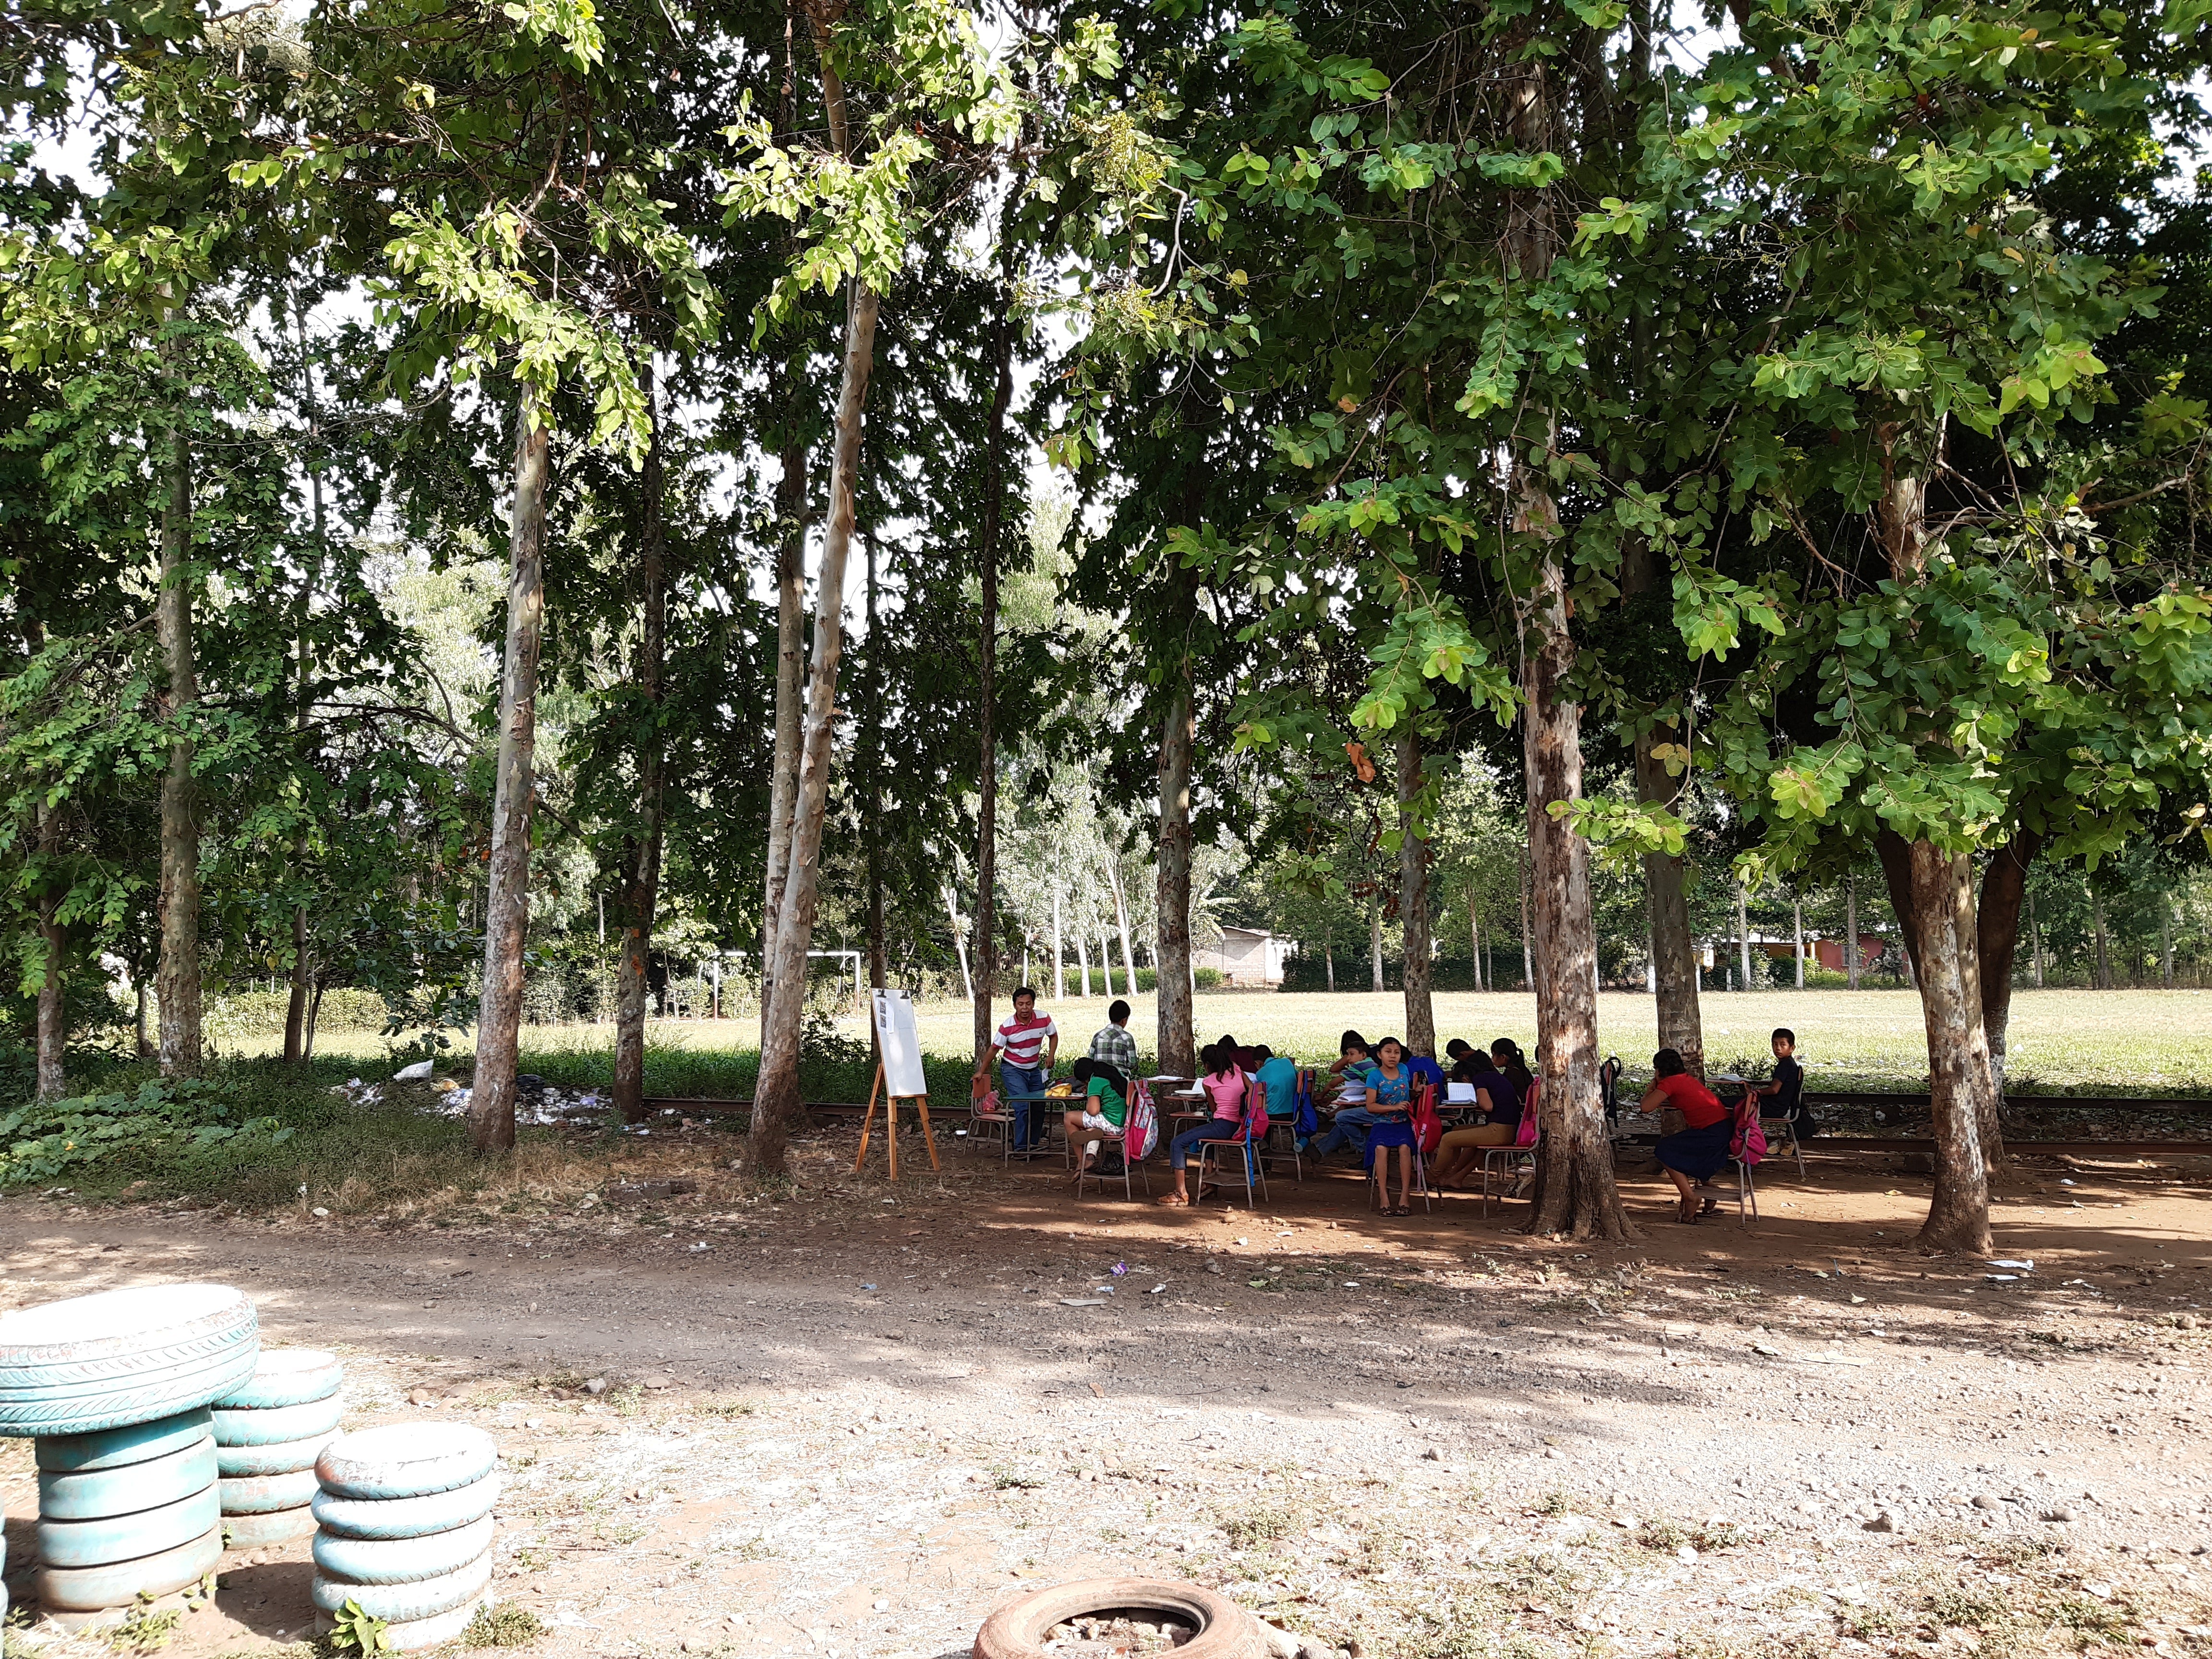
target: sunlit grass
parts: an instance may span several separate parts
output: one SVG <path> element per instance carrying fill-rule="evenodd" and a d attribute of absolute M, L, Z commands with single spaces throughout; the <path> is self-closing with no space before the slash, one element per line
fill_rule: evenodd
<path fill-rule="evenodd" d="M 2014 1086 L 2150 1091 L 2212 1090 L 2212 1024 L 2205 992 L 2136 990 L 2113 992 L 2020 990 L 2014 995 L 2008 1052 Z M 1708 993 L 1703 1008 L 1707 1059 L 1713 1070 L 1769 1060 L 1768 1035 L 1776 1025 L 1791 1026 L 1817 1086 L 1905 1087 L 1925 1082 L 1926 1061 L 1920 1002 L 1911 991 Z M 1371 1039 L 1404 1033 L 1404 1000 L 1399 993 L 1277 994 L 1201 993 L 1195 1000 L 1200 1042 L 1229 1033 L 1314 1064 L 1334 1058 L 1341 1030 L 1356 1028 Z M 749 1094 L 757 1063 L 757 1020 L 750 1018 L 720 1021 L 655 1021 L 649 1030 L 649 1091 L 671 1095 Z M 524 1064 L 552 1081 L 580 1086 L 605 1083 L 611 1073 L 611 1026 L 578 1024 L 525 1028 Z M 1439 1034 L 1483 1042 L 1509 1036 L 1534 1051 L 1534 1001 L 1524 993 L 1438 993 L 1434 999 Z M 919 1009 L 919 1026 L 935 1090 L 964 1095 L 971 1016 L 965 1003 L 934 1002 Z M 1648 995 L 1608 992 L 1598 1000 L 1601 1045 L 1642 1073 L 1656 1043 L 1653 1003 Z M 1062 1062 L 1085 1051 L 1091 1034 L 1104 1023 L 1108 998 L 1046 1000 L 1060 1030 Z M 374 1035 L 332 1033 L 321 1045 L 324 1054 L 380 1060 L 384 1045 Z M 1153 995 L 1135 996 L 1131 1028 L 1149 1060 L 1157 1022 Z M 838 1089 L 866 1091 L 866 1067 L 843 1068 Z M 865 1042 L 866 1027 L 857 1017 L 842 1022 L 844 1030 Z M 240 1044 L 249 1053 L 274 1048 L 273 1037 Z"/>

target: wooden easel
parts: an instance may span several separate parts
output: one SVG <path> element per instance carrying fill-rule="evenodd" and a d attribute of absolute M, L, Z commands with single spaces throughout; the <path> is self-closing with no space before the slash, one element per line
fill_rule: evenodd
<path fill-rule="evenodd" d="M 927 1095 L 893 1097 L 886 1090 L 884 1066 L 878 1061 L 863 1120 L 861 1134 L 854 1169 L 858 1173 L 865 1164 L 878 1092 L 883 1094 L 886 1122 L 886 1137 L 890 1177 L 895 1182 L 898 1176 L 898 1152 L 896 1137 L 898 1105 L 902 1100 L 911 1100 L 915 1106 L 933 1171 L 941 1170 L 929 1117 Z"/>

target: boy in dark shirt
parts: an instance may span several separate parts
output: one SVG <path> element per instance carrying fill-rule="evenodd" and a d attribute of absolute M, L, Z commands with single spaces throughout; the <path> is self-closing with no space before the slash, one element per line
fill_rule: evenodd
<path fill-rule="evenodd" d="M 1756 1092 L 1774 1101 L 1772 1109 L 1763 1109 L 1762 1115 L 1792 1121 L 1800 1140 L 1818 1134 L 1817 1124 L 1802 1102 L 1804 1071 L 1794 1056 L 1795 1033 L 1787 1028 L 1776 1028 L 1771 1036 L 1771 1048 L 1776 1057 L 1775 1075 L 1770 1082 L 1752 1085 Z"/>

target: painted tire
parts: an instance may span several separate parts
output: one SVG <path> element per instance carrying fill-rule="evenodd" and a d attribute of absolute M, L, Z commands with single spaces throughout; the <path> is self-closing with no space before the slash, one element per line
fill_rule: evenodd
<path fill-rule="evenodd" d="M 1177 1581 L 1124 1577 L 1079 1581 L 1027 1594 L 992 1613 L 980 1629 L 972 1650 L 972 1659 L 1041 1659 L 1045 1638 L 1055 1625 L 1109 1608 L 1131 1608 L 1168 1613 L 1198 1630 L 1192 1640 L 1176 1650 L 1179 1659 L 1267 1659 L 1271 1650 L 1257 1620 L 1226 1597 L 1196 1584 Z"/>
<path fill-rule="evenodd" d="M 359 1540 L 401 1540 L 428 1537 L 467 1525 L 491 1513 L 501 1492 L 501 1479 L 495 1471 L 464 1487 L 418 1498 L 382 1500 L 337 1498 L 323 1492 L 312 1500 L 319 1524 L 332 1534 Z"/>
<path fill-rule="evenodd" d="M 212 1435 L 211 1414 L 204 1407 L 174 1415 L 82 1435 L 39 1437 L 34 1446 L 36 1464 L 40 1471 L 69 1472 L 109 1469 L 146 1462 L 182 1450 Z"/>
<path fill-rule="evenodd" d="M 477 1611 L 489 1600 L 486 1595 L 451 1611 L 424 1620 L 387 1626 L 384 1633 L 389 1647 L 397 1651 L 415 1651 L 442 1646 L 460 1636 L 472 1620 Z M 331 1615 L 318 1613 L 315 1624 L 319 1633 L 327 1633 L 335 1625 Z"/>
<path fill-rule="evenodd" d="M 73 1569 L 44 1566 L 34 1580 L 36 1597 L 46 1609 L 88 1612 L 131 1606 L 141 1594 L 155 1598 L 190 1586 L 221 1564 L 223 1545 L 221 1527 L 211 1528 L 203 1535 L 152 1556 L 96 1566 Z"/>
<path fill-rule="evenodd" d="M 309 1508 L 319 1489 L 311 1468 L 264 1476 L 221 1480 L 217 1485 L 221 1511 L 225 1517 L 264 1514 L 280 1510 Z"/>
<path fill-rule="evenodd" d="M 458 1571 L 489 1549 L 495 1532 L 495 1520 L 489 1516 L 468 1525 L 423 1538 L 367 1540 L 341 1537 L 325 1530 L 318 1530 L 313 1551 L 316 1569 L 324 1575 L 359 1584 L 382 1585 L 417 1583 Z"/>
<path fill-rule="evenodd" d="M 470 1425 L 449 1423 L 422 1425 L 410 1423 L 385 1425 L 343 1436 L 319 1455 L 315 1467 L 324 1492 L 338 1497 L 377 1499 L 409 1498 L 451 1491 L 481 1479 L 495 1467 L 497 1449 L 488 1434 Z"/>
<path fill-rule="evenodd" d="M 336 1429 L 343 1407 L 336 1395 L 291 1407 L 234 1410 L 217 1406 L 212 1413 L 217 1445 L 234 1447 L 282 1443 L 325 1435 Z"/>
<path fill-rule="evenodd" d="M 215 1404 L 220 1408 L 264 1410 L 307 1404 L 336 1395 L 343 1383 L 343 1368 L 335 1355 L 322 1350 L 262 1348 L 251 1380 Z"/>
<path fill-rule="evenodd" d="M 211 1482 L 201 1491 L 179 1500 L 119 1516 L 74 1521 L 40 1519 L 34 1529 L 42 1565 L 66 1569 L 97 1567 L 128 1562 L 168 1551 L 219 1527 L 220 1513 L 216 1486 Z"/>
<path fill-rule="evenodd" d="M 216 1479 L 216 1449 L 211 1440 L 204 1437 L 195 1444 L 159 1458 L 115 1468 L 64 1473 L 41 1473 L 39 1478 L 39 1515 L 43 1521 L 83 1522 L 130 1515 L 179 1501 L 200 1492 Z"/>
<path fill-rule="evenodd" d="M 222 1528 L 228 1547 L 240 1551 L 285 1544 L 311 1535 L 316 1528 L 311 1510 L 305 1504 L 296 1508 L 262 1513 L 224 1516 Z"/>
<path fill-rule="evenodd" d="M 393 1624 L 415 1622 L 446 1613 L 479 1597 L 489 1584 L 493 1569 L 492 1553 L 489 1550 L 454 1571 L 433 1578 L 398 1584 L 362 1584 L 317 1574 L 312 1583 L 312 1595 L 319 1613 L 337 1614 L 349 1598 L 365 1612 Z"/>
<path fill-rule="evenodd" d="M 0 1434 L 74 1435 L 174 1415 L 223 1396 L 251 1376 L 258 1352 L 258 1328 L 252 1304 L 242 1293 L 228 1286 L 190 1284 L 131 1288 L 49 1304 L 0 1316 Z"/>
<path fill-rule="evenodd" d="M 334 1431 L 319 1436 L 262 1445 L 232 1447 L 216 1446 L 218 1472 L 225 1478 L 250 1478 L 313 1470 L 319 1453 L 338 1437 Z"/>

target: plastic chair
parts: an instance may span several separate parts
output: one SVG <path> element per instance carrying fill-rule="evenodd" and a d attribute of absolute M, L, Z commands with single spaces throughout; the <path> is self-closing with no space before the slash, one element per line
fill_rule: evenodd
<path fill-rule="evenodd" d="M 1257 1197 L 1265 1195 L 1266 1172 L 1261 1152 L 1264 1141 L 1255 1144 L 1252 1136 L 1253 1120 L 1248 1092 L 1246 1116 L 1235 1138 L 1202 1141 L 1198 1145 L 1195 1172 L 1192 1187 L 1194 1203 L 1203 1197 L 1210 1168 L 1217 1187 L 1230 1184 L 1222 1179 L 1229 1166 L 1217 1163 L 1217 1158 L 1226 1158 L 1229 1148 L 1237 1151 L 1237 1163 L 1249 1207 L 1256 1208 Z"/>

